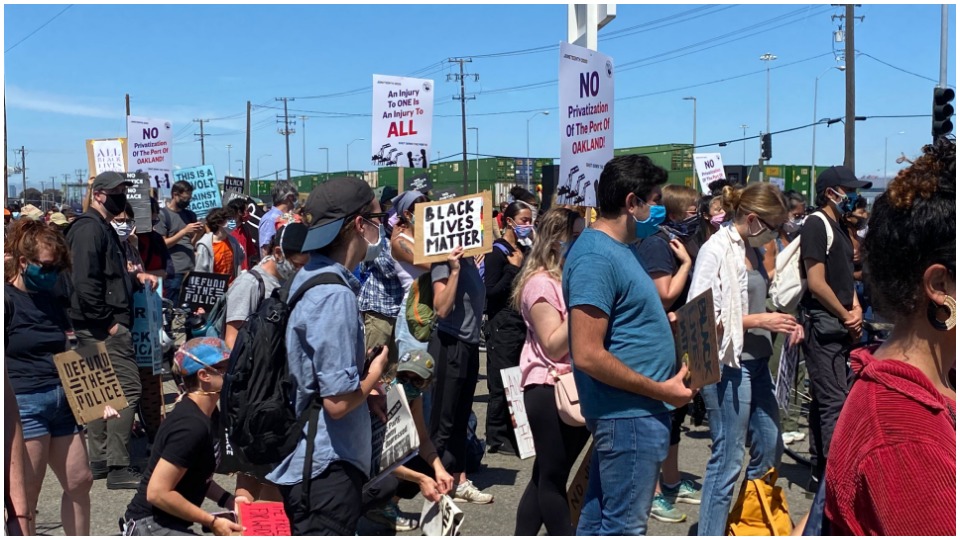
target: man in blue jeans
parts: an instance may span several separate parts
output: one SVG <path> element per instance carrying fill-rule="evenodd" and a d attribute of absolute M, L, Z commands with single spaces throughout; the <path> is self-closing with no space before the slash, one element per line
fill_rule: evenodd
<path fill-rule="evenodd" d="M 689 402 L 694 393 L 683 384 L 686 367 L 677 368 L 671 329 L 655 286 L 641 264 L 634 240 L 655 234 L 666 213 L 659 204 L 660 186 L 667 181 L 667 173 L 645 156 L 631 155 L 615 158 L 606 164 L 597 186 L 598 220 L 579 237 L 567 256 L 563 272 L 563 294 L 570 311 L 569 328 L 572 361 L 582 411 L 595 444 L 590 464 L 589 484 L 581 512 L 577 535 L 644 535 L 662 460 L 668 452 L 672 410 Z"/>

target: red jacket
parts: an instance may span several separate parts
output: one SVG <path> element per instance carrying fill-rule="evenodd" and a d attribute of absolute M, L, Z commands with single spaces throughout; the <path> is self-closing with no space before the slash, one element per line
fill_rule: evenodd
<path fill-rule="evenodd" d="M 831 445 L 826 474 L 827 491 L 825 513 L 834 535 L 956 535 L 956 452 L 955 401 L 942 396 L 919 369 L 898 360 L 878 360 L 872 354 L 873 350 L 860 349 L 851 353 L 851 365 L 860 378 L 853 386 L 839 418 Z"/>
<path fill-rule="evenodd" d="M 238 226 L 231 234 L 240 244 L 244 250 L 246 255 L 241 266 L 242 271 L 254 267 L 259 260 L 259 251 L 254 241 L 248 235 L 244 225 L 238 222 Z"/>

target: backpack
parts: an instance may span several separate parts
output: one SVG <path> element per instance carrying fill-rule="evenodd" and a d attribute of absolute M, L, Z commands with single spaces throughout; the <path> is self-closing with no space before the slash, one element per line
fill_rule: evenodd
<path fill-rule="evenodd" d="M 199 334 L 205 336 L 223 338 L 225 331 L 227 309 L 226 309 L 228 292 L 223 294 L 212 307 L 210 313 L 207 317 L 207 324 Z M 259 293 L 257 298 L 262 302 L 265 292 L 265 285 L 261 276 L 256 270 L 252 269 L 248 271 L 257 279 Z"/>
<path fill-rule="evenodd" d="M 320 399 L 314 399 L 299 419 L 291 405 L 296 386 L 289 373 L 285 337 L 289 317 L 298 302 L 309 289 L 319 285 L 348 285 L 338 276 L 331 273 L 323 273 L 308 280 L 287 300 L 290 282 L 263 300 L 257 310 L 249 316 L 237 336 L 231 355 L 220 398 L 220 420 L 225 426 L 232 449 L 241 459 L 254 465 L 274 465 L 285 459 L 295 449 L 308 418 L 316 418 L 320 409 Z M 308 453 L 314 440 L 308 439 Z"/>
<path fill-rule="evenodd" d="M 508 248 L 497 242 L 494 242 L 493 246 L 497 248 L 505 255 L 509 254 Z M 485 279 L 485 258 L 478 267 L 479 274 L 481 279 Z"/>
<path fill-rule="evenodd" d="M 800 247 L 801 239 L 799 235 L 776 256 L 775 274 L 769 288 L 769 293 L 772 304 L 777 310 L 789 313 L 795 312 L 799 303 L 807 289 L 806 279 L 803 272 Z M 827 244 L 825 254 L 829 255 L 833 240 L 833 231 L 827 217 L 820 212 L 813 212 L 810 216 L 815 216 L 824 222 Z"/>
<path fill-rule="evenodd" d="M 431 272 L 425 272 L 412 283 L 410 292 L 407 296 L 407 301 L 404 311 L 411 335 L 419 341 L 426 342 L 430 340 L 436 317 L 433 305 L 434 298 Z"/>

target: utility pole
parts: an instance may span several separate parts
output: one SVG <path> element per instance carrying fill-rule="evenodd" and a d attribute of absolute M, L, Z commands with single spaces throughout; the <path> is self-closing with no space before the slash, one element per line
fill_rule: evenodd
<path fill-rule="evenodd" d="M 21 206 L 24 206 L 26 203 L 25 196 L 25 192 L 27 188 L 26 179 L 26 171 L 27 169 L 25 163 L 25 147 L 21 146 L 20 152 L 21 156 L 21 169 L 22 177 L 23 191 L 21 195 Z"/>
<path fill-rule="evenodd" d="M 473 60 L 469 58 L 450 58 L 447 62 L 454 63 L 459 63 L 460 69 L 459 75 L 455 74 L 446 76 L 448 81 L 453 77 L 454 80 L 460 82 L 460 95 L 452 99 L 461 101 L 462 131 L 462 157 L 463 179 L 463 194 L 469 193 L 468 184 L 467 136 L 467 128 L 466 121 L 465 104 L 468 99 L 475 99 L 475 97 L 467 97 L 465 93 L 465 77 L 473 77 L 475 82 L 479 81 L 479 74 L 464 74 L 464 63 L 469 63 Z"/>
<path fill-rule="evenodd" d="M 303 153 L 302 157 L 303 161 L 302 170 L 303 174 L 307 174 L 306 161 L 306 136 L 305 131 L 306 121 L 309 117 L 305 115 L 300 115 L 301 123 L 302 136 L 303 148 Z"/>
<path fill-rule="evenodd" d="M 283 101 L 284 107 L 284 111 L 283 118 L 284 128 L 277 131 L 285 137 L 286 153 L 286 160 L 287 180 L 291 178 L 290 156 L 289 139 L 289 135 L 296 132 L 292 128 L 291 130 L 288 112 L 288 101 L 294 101 L 294 98 L 288 98 L 284 97 L 282 98 L 275 98 L 276 101 Z M 277 115 L 279 121 L 280 116 Z"/>
<path fill-rule="evenodd" d="M 743 157 L 742 162 L 745 167 L 746 165 L 746 130 L 749 126 L 745 124 L 741 124 L 740 128 L 743 130 Z"/>
<path fill-rule="evenodd" d="M 830 18 L 843 20 L 845 46 L 844 59 L 846 68 L 845 72 L 846 76 L 845 84 L 846 96 L 844 130 L 844 167 L 855 173 L 855 124 L 856 120 L 855 81 L 855 60 L 856 56 L 854 34 L 855 19 L 859 19 L 862 23 L 864 16 L 855 17 L 855 8 L 860 5 L 846 4 L 844 15 L 835 15 Z"/>
<path fill-rule="evenodd" d="M 768 52 L 761 56 L 760 60 L 764 61 L 766 66 L 766 131 L 762 133 L 770 133 L 770 62 L 776 60 L 777 56 Z M 764 173 L 763 166 L 765 162 L 763 155 L 762 151 L 759 160 L 759 181 L 764 181 Z"/>
<path fill-rule="evenodd" d="M 228 175 L 232 176 L 232 165 L 231 154 L 232 144 L 227 144 L 226 147 L 228 154 Z"/>
<path fill-rule="evenodd" d="M 251 142 L 251 102 L 247 100 L 246 133 L 246 145 L 244 178 L 248 181 L 244 183 L 245 189 L 245 195 L 249 195 L 250 164 Z"/>
<path fill-rule="evenodd" d="M 125 94 L 125 106 L 126 116 L 130 116 L 130 109 L 131 111 L 130 104 L 130 98 L 129 94 Z"/>
<path fill-rule="evenodd" d="M 205 166 L 205 154 L 204 141 L 205 137 L 204 130 L 204 119 L 194 119 L 193 121 L 199 123 L 200 133 L 194 135 L 199 137 L 200 144 L 201 148 L 201 164 Z"/>
<path fill-rule="evenodd" d="M 947 88 L 947 73 L 948 41 L 948 6 L 944 3 L 941 7 L 941 32 L 940 55 L 940 70 L 938 87 L 943 88 Z"/>

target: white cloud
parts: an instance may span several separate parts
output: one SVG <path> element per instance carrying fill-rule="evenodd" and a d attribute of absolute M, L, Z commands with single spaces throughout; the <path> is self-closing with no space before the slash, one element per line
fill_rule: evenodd
<path fill-rule="evenodd" d="M 76 116 L 111 119 L 121 119 L 123 115 L 103 107 L 78 102 L 71 98 L 38 91 L 28 91 L 12 85 L 7 85 L 5 89 L 6 100 L 8 107 L 35 111 Z"/>

